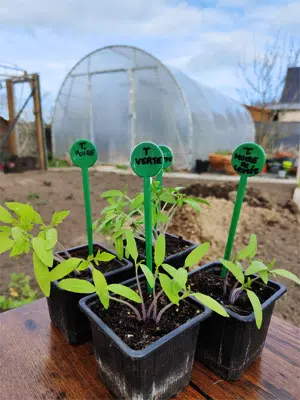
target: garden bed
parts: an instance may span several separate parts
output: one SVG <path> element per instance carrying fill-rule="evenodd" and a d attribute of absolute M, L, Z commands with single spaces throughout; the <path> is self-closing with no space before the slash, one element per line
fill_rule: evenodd
<path fill-rule="evenodd" d="M 244 204 L 235 244 L 237 248 L 247 243 L 250 233 L 256 232 L 259 245 L 258 256 L 266 260 L 276 258 L 278 262 L 278 268 L 285 268 L 297 274 L 300 261 L 299 241 L 300 233 L 300 221 L 299 214 L 292 214 L 288 201 L 292 198 L 293 189 L 286 185 L 265 183 L 254 184 L 250 183 L 248 191 L 252 198 L 252 203 Z M 68 247 L 86 244 L 86 239 L 83 233 L 85 228 L 85 217 L 83 211 L 83 200 L 80 171 L 50 172 L 33 171 L 20 174 L 0 175 L 0 196 L 1 202 L 10 201 L 31 202 L 34 206 L 48 220 L 53 210 L 71 209 L 71 214 L 77 218 L 70 218 L 60 227 L 60 237 L 63 245 Z M 202 181 L 201 185 L 193 186 L 192 195 L 198 194 L 202 197 L 207 197 L 211 204 L 211 208 L 201 204 L 201 213 L 197 214 L 187 206 L 175 216 L 170 232 L 182 234 L 185 239 L 198 242 L 211 241 L 212 245 L 208 257 L 202 261 L 212 261 L 223 255 L 224 248 L 233 206 L 232 193 L 237 185 L 233 183 L 206 183 Z M 141 189 L 141 182 L 139 177 L 109 173 L 91 172 L 91 181 L 93 218 L 98 217 L 100 211 L 107 203 L 99 197 L 103 191 L 120 187 L 124 187 L 127 183 L 129 193 L 133 194 Z M 290 294 L 279 300 L 274 313 L 299 326 L 300 318 L 295 305 L 300 301 L 298 288 L 291 282 L 284 280 Z M 5 255 L 0 255 L 1 268 L 0 295 L 6 294 L 9 280 L 10 272 L 23 272 L 33 276 L 32 261 L 30 256 L 20 258 L 17 263 L 11 260 Z M 163 180 L 167 186 L 188 186 L 189 182 L 185 179 L 167 179 Z M 95 236 L 95 242 L 102 242 L 101 237 Z M 34 279 L 31 284 L 36 287 Z"/>

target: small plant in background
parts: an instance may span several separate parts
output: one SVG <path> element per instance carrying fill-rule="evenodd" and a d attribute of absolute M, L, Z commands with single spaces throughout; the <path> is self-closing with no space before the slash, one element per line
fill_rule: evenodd
<path fill-rule="evenodd" d="M 59 241 L 58 236 L 57 228 L 71 212 L 67 210 L 53 213 L 50 225 L 44 223 L 40 214 L 35 211 L 33 207 L 27 204 L 12 202 L 4 203 L 9 211 L 0 205 L 0 220 L 7 225 L 0 226 L 0 254 L 10 250 L 10 257 L 16 257 L 32 252 L 34 271 L 37 282 L 41 290 L 47 298 L 50 294 L 51 282 L 61 279 L 72 272 L 76 276 L 80 276 L 82 271 L 87 270 L 93 261 L 97 265 L 101 262 L 107 262 L 116 257 L 112 254 L 98 251 L 96 255 L 90 256 L 85 260 L 81 258 L 72 257 Z M 56 247 L 64 252 L 65 258 L 54 253 Z M 55 259 L 59 264 L 53 269 Z"/>
<path fill-rule="evenodd" d="M 106 310 L 108 309 L 110 301 L 115 301 L 120 302 L 129 307 L 134 313 L 139 321 L 145 321 L 152 318 L 158 325 L 162 316 L 171 306 L 176 305 L 178 306 L 181 301 L 192 295 L 209 308 L 223 316 L 229 317 L 226 310 L 215 300 L 208 296 L 200 293 L 191 293 L 190 287 L 187 284 L 187 269 L 199 261 L 207 252 L 209 248 L 209 243 L 205 243 L 199 246 L 189 254 L 185 261 L 184 267 L 177 269 L 163 262 L 165 258 L 165 236 L 160 233 L 155 244 L 154 261 L 155 259 L 155 269 L 152 273 L 143 263 L 143 261 L 138 262 L 138 253 L 135 239 L 133 233 L 127 230 L 125 233 L 126 237 L 126 252 L 133 258 L 135 265 L 135 271 L 137 288 L 137 292 L 124 285 L 118 284 L 112 284 L 108 285 L 104 275 L 94 267 L 92 272 L 93 276 L 94 284 L 74 278 L 63 279 L 59 283 L 60 288 L 73 292 L 88 294 L 97 293 L 100 301 Z M 140 269 L 144 274 L 148 285 L 152 291 L 152 301 L 147 310 L 139 277 L 139 273 Z M 169 303 L 158 311 L 158 300 L 163 294 L 168 298 Z M 140 304 L 140 308 L 128 302 L 128 300 Z M 125 300 L 115 296 L 111 296 L 111 293 L 123 297 Z M 168 273 L 161 272 L 161 268 Z M 159 288 L 158 294 L 155 290 Z"/>
<path fill-rule="evenodd" d="M 0 221 L 7 225 L 0 226 L 0 254 L 10 250 L 10 257 L 18 257 L 24 254 L 28 254 L 32 250 L 33 263 L 35 276 L 41 290 L 45 296 L 50 296 L 50 270 L 53 266 L 54 258 L 58 261 L 65 261 L 60 257 L 54 256 L 54 248 L 57 246 L 66 252 L 66 251 L 58 240 L 57 226 L 61 224 L 65 218 L 69 215 L 69 211 L 66 210 L 58 212 L 54 212 L 52 218 L 50 225 L 46 225 L 39 213 L 37 213 L 31 205 L 14 202 L 5 203 L 7 209 L 0 205 Z"/>
<path fill-rule="evenodd" d="M 116 190 L 110 190 L 103 193 L 101 197 L 107 200 L 108 206 L 102 210 L 100 218 L 94 222 L 93 227 L 96 232 L 100 231 L 107 235 L 111 236 L 114 242 L 118 258 L 122 259 L 124 255 L 124 247 L 125 231 L 130 228 L 133 232 L 135 238 L 145 242 L 144 219 L 144 198 L 143 193 L 138 193 L 132 200 L 127 194 L 126 188 L 124 191 Z M 182 192 L 183 187 L 169 188 L 160 188 L 159 183 L 155 181 L 152 184 L 152 222 L 153 226 L 152 233 L 152 243 L 154 245 L 159 233 L 166 233 L 171 222 L 177 210 L 186 204 L 192 207 L 198 212 L 200 212 L 200 204 L 210 205 L 207 201 L 197 198 L 191 197 Z"/>
<path fill-rule="evenodd" d="M 32 289 L 30 285 L 30 276 L 28 276 L 23 273 L 16 274 L 15 272 L 10 275 L 10 282 L 8 287 L 9 289 L 9 294 L 6 296 L 0 296 L 0 311 L 4 311 L 19 307 L 32 302 L 38 299 L 38 295 L 36 290 Z"/>
<path fill-rule="evenodd" d="M 235 255 L 232 261 L 221 259 L 220 260 L 223 266 L 228 270 L 224 282 L 224 295 L 226 295 L 228 288 L 228 278 L 230 273 L 235 277 L 236 281 L 229 294 L 229 300 L 230 304 L 234 305 L 242 293 L 246 292 L 252 306 L 254 313 L 257 327 L 260 328 L 262 324 L 262 307 L 258 296 L 254 291 L 252 286 L 254 282 L 260 280 L 267 285 L 270 276 L 276 277 L 281 276 L 289 279 L 300 285 L 300 279 L 294 274 L 284 269 L 274 269 L 275 259 L 266 266 L 263 261 L 255 258 L 257 250 L 257 240 L 256 235 L 252 234 L 250 237 L 249 244 Z M 245 266 L 245 271 L 243 268 L 242 261 Z M 258 275 L 253 277 L 256 273 Z"/>
<path fill-rule="evenodd" d="M 40 195 L 37 193 L 29 193 L 27 197 L 29 201 L 30 200 L 35 200 L 40 198 Z"/>

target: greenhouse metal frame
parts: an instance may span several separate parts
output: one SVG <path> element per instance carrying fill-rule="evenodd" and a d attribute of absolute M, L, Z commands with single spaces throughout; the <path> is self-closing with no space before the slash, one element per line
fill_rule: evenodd
<path fill-rule="evenodd" d="M 64 81 L 57 96 L 53 119 L 53 140 L 54 154 L 59 157 L 68 152 L 73 141 L 82 138 L 91 140 L 98 149 L 100 162 L 111 164 L 128 164 L 132 148 L 141 141 L 150 140 L 156 143 L 169 145 L 173 149 L 177 168 L 192 169 L 196 159 L 207 159 L 210 152 L 231 149 L 244 141 L 254 141 L 254 124 L 246 108 L 214 90 L 190 78 L 181 72 L 167 67 L 159 60 L 149 53 L 135 47 L 118 45 L 104 47 L 86 55 L 70 71 Z"/>

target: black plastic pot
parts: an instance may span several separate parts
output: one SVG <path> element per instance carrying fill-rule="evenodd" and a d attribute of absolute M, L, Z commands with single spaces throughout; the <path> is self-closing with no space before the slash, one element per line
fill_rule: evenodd
<path fill-rule="evenodd" d="M 169 256 L 165 258 L 164 263 L 166 263 L 176 268 L 179 268 L 183 266 L 186 258 L 198 245 L 194 243 L 184 239 L 182 239 L 189 247 L 178 253 Z M 139 259 L 146 259 L 146 256 L 144 252 L 139 252 Z M 167 233 L 165 233 L 166 241 L 168 237 L 172 237 L 174 238 L 178 237 L 178 236 Z"/>
<path fill-rule="evenodd" d="M 47 300 L 50 317 L 55 327 L 59 329 L 62 332 L 69 344 L 81 344 L 91 339 L 90 323 L 86 317 L 79 308 L 79 301 L 86 295 L 82 294 L 74 293 L 60 289 L 57 281 L 51 283 L 51 291 L 50 296 Z M 104 274 L 108 283 L 119 283 L 131 278 L 134 276 L 134 270 L 133 265 L 130 261 L 123 259 L 122 263 L 118 260 L 121 268 Z M 68 252 L 72 255 L 77 249 L 88 249 L 87 245 L 68 249 Z M 105 251 L 115 255 L 116 254 L 98 243 L 93 245 L 100 247 L 102 251 Z M 63 256 L 65 252 L 59 252 L 56 254 Z M 92 283 L 92 278 L 88 280 Z"/>
<path fill-rule="evenodd" d="M 97 296 L 93 294 L 80 300 L 80 308 L 90 318 L 95 352 L 100 377 L 109 390 L 119 399 L 128 400 L 140 399 L 147 400 L 158 400 L 167 399 L 184 389 L 189 383 L 193 364 L 195 348 L 198 334 L 199 324 L 209 317 L 212 311 L 200 305 L 204 312 L 192 319 L 142 350 L 132 350 L 91 310 L 91 306 L 99 300 Z M 188 300 L 192 305 L 197 304 L 192 300 Z"/>
<path fill-rule="evenodd" d="M 228 309 L 227 311 L 231 318 L 225 318 L 213 312 L 211 317 L 201 324 L 198 339 L 195 356 L 195 360 L 201 362 L 207 366 L 221 378 L 228 380 L 237 380 L 241 378 L 249 366 L 254 361 L 261 355 L 264 345 L 275 303 L 285 292 L 286 288 L 282 285 L 273 281 L 269 281 L 268 286 L 277 290 L 269 299 L 262 304 L 263 312 L 263 321 L 260 330 L 256 326 L 254 312 L 247 316 L 242 316 Z M 189 277 L 196 275 L 200 271 L 218 269 L 219 271 L 222 265 L 218 262 L 212 262 L 189 273 Z"/>
<path fill-rule="evenodd" d="M 209 165 L 209 161 L 204 161 L 200 159 L 197 159 L 196 161 L 195 168 L 195 172 L 201 174 L 199 173 L 203 173 L 207 172 L 210 164 Z"/>

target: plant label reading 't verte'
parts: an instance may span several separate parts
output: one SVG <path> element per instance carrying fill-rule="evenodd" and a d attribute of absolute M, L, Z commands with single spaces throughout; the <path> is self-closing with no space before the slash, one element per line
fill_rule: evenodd
<path fill-rule="evenodd" d="M 232 155 L 232 165 L 235 171 L 240 175 L 244 175 L 250 177 L 258 174 L 263 168 L 266 162 L 266 156 L 263 148 L 255 143 L 248 142 L 250 143 L 245 143 L 241 145 L 236 148 Z"/>
<path fill-rule="evenodd" d="M 159 173 L 163 166 L 163 154 L 160 148 L 155 144 L 151 142 L 142 142 L 133 149 L 131 156 L 131 166 L 134 172 L 139 176 L 144 178 L 156 176 Z"/>
<path fill-rule="evenodd" d="M 167 169 L 168 168 L 172 165 L 173 159 L 173 155 L 172 150 L 168 147 L 164 145 L 161 145 L 159 146 L 163 154 L 163 158 L 164 160 L 163 165 L 163 169 Z"/>
<path fill-rule="evenodd" d="M 72 146 L 70 151 L 70 155 L 71 159 L 74 164 L 75 165 L 81 168 L 88 168 L 95 164 L 97 160 L 97 151 L 94 145 L 94 144 L 87 140 L 77 140 Z"/>

